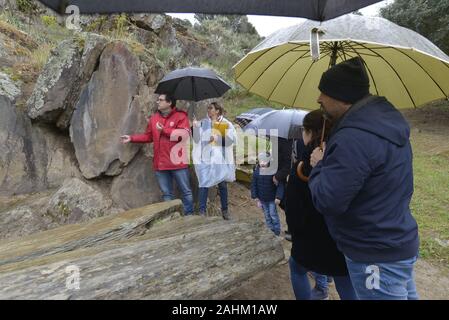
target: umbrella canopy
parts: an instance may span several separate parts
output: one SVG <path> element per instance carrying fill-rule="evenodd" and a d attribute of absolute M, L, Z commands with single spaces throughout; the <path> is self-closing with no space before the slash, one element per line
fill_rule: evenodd
<path fill-rule="evenodd" d="M 206 99 L 219 97 L 223 95 L 226 91 L 230 89 L 230 85 L 228 84 L 210 69 L 204 68 L 189 67 L 187 68 L 175 70 L 166 75 L 159 83 L 155 91 L 158 94 L 168 93 L 172 94 L 175 99 L 194 101 L 200 101 Z"/>
<path fill-rule="evenodd" d="M 262 115 L 267 113 L 273 111 L 273 108 L 267 107 L 257 107 L 259 108 L 254 108 L 247 111 L 237 116 L 235 122 L 236 122 L 242 127 L 246 126 L 248 123 L 256 119 Z"/>
<path fill-rule="evenodd" d="M 60 13 L 64 13 L 68 5 L 75 5 L 79 7 L 81 13 L 87 14 L 98 13 L 119 13 L 123 12 L 132 13 L 141 13 L 145 12 L 158 13 L 170 12 L 175 13 L 195 13 L 218 14 L 244 14 L 266 15 L 300 17 L 322 21 L 334 18 L 343 14 L 348 13 L 382 0 L 243 0 L 163 0 L 82 0 L 39 0 L 45 5 Z"/>
<path fill-rule="evenodd" d="M 251 122 L 242 129 L 246 132 L 253 131 L 256 135 L 258 132 L 258 130 L 267 130 L 267 135 L 274 135 L 281 138 L 290 139 L 296 139 L 301 137 L 301 128 L 303 124 L 303 120 L 308 111 L 301 110 L 287 109 L 282 110 L 274 110 L 259 117 Z M 276 129 L 278 134 L 271 134 L 269 129 Z"/>
<path fill-rule="evenodd" d="M 319 94 L 318 86 L 322 73 L 334 64 L 358 56 L 364 59 L 369 75 L 371 93 L 384 96 L 398 108 L 406 108 L 415 107 L 431 101 L 449 96 L 449 57 L 427 39 L 415 32 L 397 25 L 383 18 L 348 15 L 321 23 L 308 20 L 299 25 L 283 29 L 269 36 L 234 66 L 235 80 L 250 91 L 270 100 L 286 105 L 311 109 L 318 107 L 316 100 Z M 313 61 L 310 55 L 310 35 L 313 28 L 318 28 L 321 56 L 319 60 Z"/>

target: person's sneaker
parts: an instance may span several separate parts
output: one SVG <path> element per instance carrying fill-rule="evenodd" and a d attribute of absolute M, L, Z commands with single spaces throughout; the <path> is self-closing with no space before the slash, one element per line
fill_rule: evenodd
<path fill-rule="evenodd" d="M 291 234 L 287 231 L 285 231 L 285 237 L 284 235 L 285 240 L 290 241 L 291 243 L 292 239 Z"/>
<path fill-rule="evenodd" d="M 329 299 L 328 295 L 328 291 L 329 290 L 325 289 L 314 287 L 311 292 L 311 300 L 327 300 Z"/>
<path fill-rule="evenodd" d="M 229 213 L 228 210 L 223 210 L 222 212 L 222 216 L 224 220 L 230 220 L 231 218 Z"/>

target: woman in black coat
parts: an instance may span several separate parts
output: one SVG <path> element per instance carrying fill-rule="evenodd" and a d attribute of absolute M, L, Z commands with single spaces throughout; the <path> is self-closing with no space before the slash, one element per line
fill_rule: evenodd
<path fill-rule="evenodd" d="M 310 156 L 313 150 L 321 144 L 322 130 L 324 129 L 324 139 L 328 135 L 330 128 L 328 121 L 324 122 L 323 113 L 319 110 L 315 110 L 306 115 L 303 122 L 303 139 L 305 147 L 297 162 L 293 165 L 286 189 L 286 213 L 287 223 L 292 236 L 292 244 L 291 255 L 289 263 L 293 288 L 297 299 L 310 299 L 311 290 L 307 275 L 308 270 L 321 274 L 334 277 L 336 288 L 341 299 L 357 299 L 349 277 L 344 256 L 337 248 L 327 229 L 323 216 L 314 208 L 307 180 L 312 168 L 310 164 Z M 297 171 L 301 161 L 302 170 Z"/>

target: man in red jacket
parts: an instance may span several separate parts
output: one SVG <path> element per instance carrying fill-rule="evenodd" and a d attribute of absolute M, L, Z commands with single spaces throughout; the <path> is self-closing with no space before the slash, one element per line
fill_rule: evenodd
<path fill-rule="evenodd" d="M 187 142 L 189 138 L 190 128 L 188 117 L 186 112 L 176 109 L 176 100 L 168 94 L 161 94 L 158 99 L 158 110 L 149 120 L 146 132 L 142 134 L 127 135 L 121 136 L 122 143 L 153 143 L 154 149 L 153 168 L 158 181 L 159 186 L 163 194 L 164 201 L 169 201 L 174 199 L 173 186 L 172 182 L 174 178 L 182 194 L 182 198 L 185 214 L 188 215 L 193 214 L 193 198 L 190 183 L 190 176 L 188 166 L 188 146 Z"/>

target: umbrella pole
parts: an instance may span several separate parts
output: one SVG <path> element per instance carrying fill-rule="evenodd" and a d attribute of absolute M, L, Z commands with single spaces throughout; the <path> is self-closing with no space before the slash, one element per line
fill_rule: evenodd
<path fill-rule="evenodd" d="M 189 102 L 188 113 L 191 114 L 193 120 L 196 120 L 195 109 L 196 109 L 195 107 L 195 103 L 191 102 Z"/>
<path fill-rule="evenodd" d="M 192 81 L 192 94 L 193 94 L 192 96 L 195 102 L 196 105 L 196 89 L 195 78 L 193 77 L 191 77 Z M 193 119 L 196 120 L 195 111 L 195 106 L 193 106 L 192 115 Z"/>
<path fill-rule="evenodd" d="M 338 42 L 334 42 L 332 49 L 331 57 L 330 58 L 329 69 L 335 65 L 336 64 L 338 49 Z"/>

